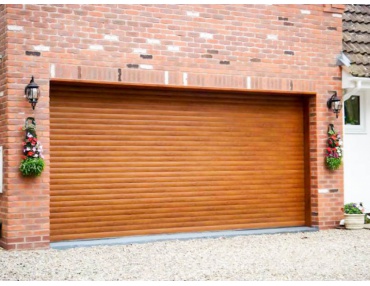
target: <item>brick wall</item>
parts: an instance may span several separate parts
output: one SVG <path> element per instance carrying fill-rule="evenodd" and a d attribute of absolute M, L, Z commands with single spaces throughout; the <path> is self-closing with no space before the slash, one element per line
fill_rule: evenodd
<path fill-rule="evenodd" d="M 6 101 L 6 69 L 5 71 L 6 63 L 6 58 L 4 57 L 5 51 L 6 30 L 5 11 L 5 5 L 0 5 L 0 54 L 3 58 L 0 61 L 0 145 L 5 147 L 6 133 L 6 117 L 5 113 Z M 3 221 L 5 210 L 5 201 L 2 194 L 0 188 L 0 222 Z"/>
<path fill-rule="evenodd" d="M 242 89 L 277 90 L 317 93 L 310 100 L 310 167 L 312 225 L 322 228 L 334 227 L 341 218 L 340 207 L 343 201 L 343 171 L 329 172 L 324 166 L 327 124 L 333 123 L 340 132 L 341 118 L 335 119 L 335 115 L 327 110 L 326 103 L 331 90 L 336 90 L 341 97 L 341 73 L 335 62 L 336 55 L 341 51 L 341 14 L 344 7 L 321 5 L 6 5 L 8 46 L 6 51 L 8 75 L 7 96 L 7 132 L 5 180 L 6 191 L 3 197 L 7 202 L 6 209 L 2 211 L 4 221 L 2 245 L 8 249 L 42 248 L 48 246 L 49 232 L 49 83 L 53 78 L 62 79 L 106 81 L 128 83 L 237 88 Z M 24 179 L 19 175 L 18 166 L 21 159 L 20 143 L 24 134 L 18 130 L 27 116 L 35 116 L 38 124 L 38 136 L 44 145 L 47 168 L 41 177 L 36 179 Z M 25 86 L 29 81 L 32 74 L 42 90 L 42 97 L 34 112 L 23 96 Z M 323 188 L 338 189 L 337 193 L 319 194 L 318 190 Z"/>

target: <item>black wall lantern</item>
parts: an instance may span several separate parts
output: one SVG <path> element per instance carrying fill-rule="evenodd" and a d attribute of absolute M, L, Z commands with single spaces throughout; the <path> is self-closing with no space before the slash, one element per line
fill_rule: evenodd
<path fill-rule="evenodd" d="M 30 82 L 25 88 L 25 95 L 32 106 L 33 111 L 34 109 L 40 96 L 40 91 L 39 87 L 34 81 L 34 79 L 33 75 Z"/>
<path fill-rule="evenodd" d="M 336 118 L 338 118 L 338 115 L 342 107 L 342 105 L 341 100 L 337 97 L 337 93 L 335 90 L 334 93 L 331 97 L 327 102 L 327 106 L 329 110 L 330 109 L 336 114 Z"/>

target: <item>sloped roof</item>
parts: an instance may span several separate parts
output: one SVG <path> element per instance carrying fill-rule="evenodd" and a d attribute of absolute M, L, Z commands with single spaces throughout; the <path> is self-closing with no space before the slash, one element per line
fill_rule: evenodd
<path fill-rule="evenodd" d="M 349 68 L 350 73 L 354 76 L 361 77 L 370 77 L 370 5 L 355 5 L 351 4 L 346 6 L 343 16 L 343 51 L 347 57 L 351 60 L 351 65 Z"/>

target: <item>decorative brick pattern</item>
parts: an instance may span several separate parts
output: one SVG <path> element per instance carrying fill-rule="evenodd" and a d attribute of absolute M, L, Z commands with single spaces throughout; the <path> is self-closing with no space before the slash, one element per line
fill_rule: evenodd
<path fill-rule="evenodd" d="M 325 107 L 331 90 L 336 90 L 341 96 L 340 68 L 335 66 L 336 56 L 341 52 L 341 18 L 331 16 L 343 12 L 342 7 L 327 7 L 323 5 L 115 5 L 57 5 L 7 4 L 0 6 L 0 51 L 5 57 L 1 60 L 0 91 L 5 93 L 0 99 L 0 142 L 4 147 L 4 181 L 5 189 L 0 198 L 0 217 L 3 221 L 3 231 L 0 243 L 6 249 L 46 248 L 49 244 L 50 159 L 49 152 L 49 84 L 51 79 L 89 80 L 128 83 L 210 87 L 305 92 L 317 93 L 309 98 L 311 213 L 312 225 L 322 228 L 334 227 L 342 217 L 340 209 L 343 202 L 343 169 L 333 172 L 325 168 L 324 161 L 327 125 L 332 122 L 340 133 L 342 118 L 335 119 L 335 115 Z M 35 116 L 38 126 L 38 135 L 45 149 L 46 169 L 40 178 L 26 180 L 19 175 L 18 166 L 21 159 L 20 146 L 23 134 L 19 129 L 27 116 Z M 41 88 L 42 96 L 34 112 L 23 96 L 24 89 L 33 74 Z M 318 194 L 320 188 L 339 189 L 336 193 Z M 272 31 L 276 38 L 267 40 Z M 151 54 L 151 59 L 139 56 Z M 27 55 L 27 51 L 40 53 Z M 339 27 L 328 31 L 327 27 Z M 295 52 L 286 55 L 285 51 Z"/>

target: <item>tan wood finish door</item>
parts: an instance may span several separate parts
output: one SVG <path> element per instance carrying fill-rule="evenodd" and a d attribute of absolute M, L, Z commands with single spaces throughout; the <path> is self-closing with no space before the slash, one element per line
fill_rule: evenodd
<path fill-rule="evenodd" d="M 52 84 L 50 101 L 51 123 L 51 241 L 169 233 L 297 226 L 305 225 L 304 137 L 303 100 L 296 96 L 196 92 L 167 90 L 129 89 L 70 86 Z"/>

